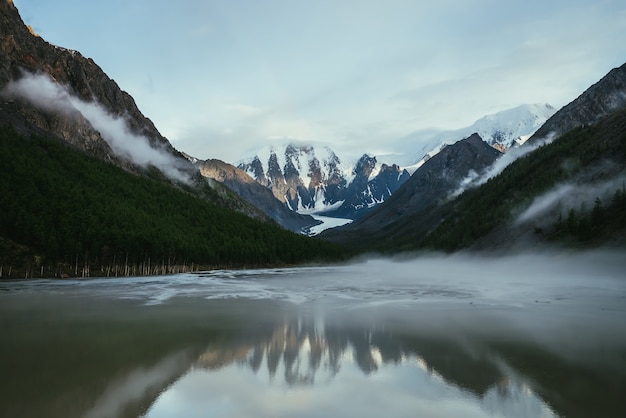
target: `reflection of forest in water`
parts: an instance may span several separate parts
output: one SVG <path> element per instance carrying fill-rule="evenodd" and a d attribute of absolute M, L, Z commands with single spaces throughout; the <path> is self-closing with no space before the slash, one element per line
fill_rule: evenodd
<path fill-rule="evenodd" d="M 210 345 L 197 359 L 194 368 L 213 372 L 232 366 L 250 368 L 258 378 L 267 379 L 268 384 L 284 384 L 290 387 L 317 385 L 331 382 L 344 368 L 357 367 L 366 378 L 388 367 L 412 367 L 419 371 L 433 383 L 471 394 L 488 412 L 512 416 L 551 416 L 585 417 L 594 416 L 619 417 L 625 403 L 620 394 L 624 374 L 619 363 L 612 372 L 595 361 L 599 359 L 590 355 L 587 365 L 568 359 L 567 347 L 563 347 L 563 353 L 556 353 L 530 341 L 503 337 L 492 340 L 459 338 L 428 335 L 417 335 L 409 330 L 397 330 L 392 327 L 373 328 L 327 324 L 299 319 L 282 322 L 276 327 L 257 328 L 249 335 L 218 345 Z"/>
<path fill-rule="evenodd" d="M 584 287 L 585 298 L 572 298 L 571 287 L 558 288 L 558 295 L 567 295 L 571 302 L 553 298 L 553 303 L 539 303 L 534 295 L 525 306 L 475 304 L 455 297 L 450 303 L 405 304 L 402 298 L 384 305 L 373 299 L 294 304 L 280 300 L 234 298 L 172 297 L 168 286 L 207 293 L 216 292 L 215 284 L 179 283 L 177 278 L 153 284 L 170 296 L 166 302 L 144 288 L 153 282 L 134 284 L 115 280 L 81 282 L 70 288 L 64 284 L 29 282 L 37 291 L 13 292 L 14 284 L 4 284 L 0 306 L 0 324 L 4 333 L 0 351 L 1 388 L 0 416 L 39 417 L 99 417 L 173 416 L 153 413 L 169 392 L 190 397 L 194 393 L 181 393 L 187 381 L 205 399 L 220 391 L 238 402 L 251 402 L 261 391 L 278 398 L 296 392 L 333 394 L 325 399 L 333 409 L 346 401 L 341 389 L 352 384 L 364 399 L 371 393 L 372 402 L 403 396 L 411 403 L 433 388 L 469 401 L 489 416 L 543 416 L 591 417 L 623 417 L 626 373 L 621 292 L 610 292 L 616 299 L 586 297 L 592 291 Z M 287 294 L 290 283 L 300 292 L 302 285 L 282 277 L 271 285 Z M 392 385 L 361 390 L 389 378 Z M 196 383 L 210 379 L 209 389 Z M 246 280 L 238 285 L 252 286 Z M 368 410 L 363 416 L 375 416 Z"/>

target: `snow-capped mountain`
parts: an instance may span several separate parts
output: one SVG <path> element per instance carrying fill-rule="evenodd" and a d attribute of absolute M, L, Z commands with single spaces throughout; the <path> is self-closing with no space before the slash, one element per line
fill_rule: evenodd
<path fill-rule="evenodd" d="M 293 143 L 282 146 L 267 146 L 251 156 L 238 162 L 237 167 L 245 171 L 259 183 L 271 190 L 276 198 L 293 210 L 302 213 L 314 213 L 325 212 L 330 216 L 357 219 L 390 196 L 420 167 L 447 146 L 476 133 L 487 143 L 501 152 L 521 144 L 535 132 L 556 110 L 547 103 L 520 106 L 483 117 L 470 126 L 455 130 L 426 130 L 418 131 L 396 141 L 393 148 L 398 151 L 385 155 L 362 154 L 360 158 L 339 157 L 329 146 L 298 145 Z"/>
<path fill-rule="evenodd" d="M 253 156 L 238 162 L 237 167 L 245 171 L 258 182 L 272 190 L 274 196 L 293 210 L 302 213 L 317 213 L 332 210 L 334 215 L 355 219 L 372 207 L 388 198 L 401 184 L 409 178 L 409 173 L 395 164 L 390 165 L 378 162 L 376 158 L 365 154 L 356 161 L 341 158 L 329 147 L 316 147 L 309 145 L 288 144 L 280 147 L 272 146 L 264 148 Z"/>
<path fill-rule="evenodd" d="M 482 117 L 470 126 L 454 130 L 419 130 L 395 142 L 400 151 L 386 158 L 394 158 L 410 172 L 412 173 L 443 148 L 471 135 L 476 132 L 487 143 L 502 152 L 506 152 L 509 148 L 520 145 L 526 141 L 536 131 L 556 112 L 555 108 L 548 104 L 525 104 L 516 107 Z"/>
<path fill-rule="evenodd" d="M 556 112 L 555 108 L 548 104 L 534 104 L 532 105 L 523 105 L 494 114 L 485 116 L 474 123 L 469 130 L 477 133 L 488 143 L 493 146 L 498 146 L 502 147 L 501 152 L 511 147 L 524 142 L 537 130 Z"/>

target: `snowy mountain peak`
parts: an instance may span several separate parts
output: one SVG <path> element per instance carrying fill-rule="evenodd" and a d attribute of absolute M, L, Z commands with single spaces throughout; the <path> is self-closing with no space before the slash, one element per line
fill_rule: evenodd
<path fill-rule="evenodd" d="M 485 116 L 479 119 L 470 126 L 454 130 L 422 130 L 414 132 L 396 141 L 398 160 L 408 171 L 412 173 L 446 146 L 468 137 L 474 133 L 478 133 L 483 140 L 502 152 L 506 152 L 509 148 L 520 145 L 542 126 L 557 111 L 551 105 L 545 103 L 541 104 L 526 104 Z"/>
<path fill-rule="evenodd" d="M 237 166 L 246 172 L 259 183 L 271 189 L 275 197 L 286 204 L 290 209 L 303 213 L 317 213 L 331 210 L 335 212 L 341 208 L 341 215 L 351 219 L 357 216 L 356 212 L 368 209 L 384 200 L 408 178 L 408 174 L 395 164 L 391 165 L 378 163 L 376 157 L 364 154 L 355 162 L 342 160 L 329 146 L 315 146 L 308 144 L 299 144 L 289 143 L 282 146 L 269 146 L 262 149 L 255 155 L 240 161 Z"/>
<path fill-rule="evenodd" d="M 366 153 L 355 159 L 340 158 L 330 147 L 303 143 L 288 143 L 281 146 L 266 146 L 253 155 L 238 162 L 237 166 L 261 184 L 271 189 L 275 197 L 293 210 L 305 213 L 331 211 L 333 215 L 355 219 L 369 209 L 385 200 L 406 181 L 413 172 L 448 145 L 476 133 L 494 148 L 504 151 L 517 143 L 521 143 L 536 131 L 556 110 L 548 104 L 534 104 L 520 106 L 483 117 L 469 127 L 452 131 L 419 131 L 397 141 L 398 153 L 382 156 Z"/>
<path fill-rule="evenodd" d="M 555 108 L 548 104 L 526 104 L 517 107 L 486 116 L 478 120 L 470 127 L 472 131 L 477 133 L 488 143 L 493 146 L 498 145 L 504 150 L 521 143 L 529 137 L 544 124 L 546 120 L 556 112 Z"/>

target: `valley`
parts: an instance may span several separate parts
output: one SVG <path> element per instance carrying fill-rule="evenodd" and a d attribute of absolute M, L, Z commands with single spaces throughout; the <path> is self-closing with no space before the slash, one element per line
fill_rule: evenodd
<path fill-rule="evenodd" d="M 216 159 L 203 160 L 175 148 L 140 111 L 133 99 L 93 61 L 75 51 L 49 44 L 26 27 L 12 2 L 1 2 L 2 35 L 0 79 L 3 156 L 3 213 L 1 225 L 3 277 L 20 277 L 81 275 L 102 274 L 119 273 L 120 260 L 143 273 L 153 274 L 172 264 L 202 268 L 273 265 L 342 260 L 368 250 L 390 254 L 407 251 L 512 250 L 521 248 L 623 246 L 624 222 L 621 212 L 624 173 L 623 126 L 626 91 L 625 65 L 614 69 L 569 104 L 558 110 L 548 104 L 521 105 L 482 117 L 466 128 L 445 130 L 419 130 L 391 141 L 377 151 L 354 149 L 344 155 L 329 145 L 313 145 L 301 140 L 266 146 L 232 164 Z M 588 191 L 567 199 L 558 189 L 568 186 L 573 190 L 603 189 L 593 197 Z M 145 195 L 123 187 L 152 190 Z M 131 217 L 122 207 L 137 208 Z M 179 213 L 174 217 L 164 214 L 165 209 Z"/>

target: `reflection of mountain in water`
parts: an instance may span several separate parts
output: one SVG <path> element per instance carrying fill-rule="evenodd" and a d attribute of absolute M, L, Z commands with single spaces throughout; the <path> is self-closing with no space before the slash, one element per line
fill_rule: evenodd
<path fill-rule="evenodd" d="M 374 372 L 384 363 L 399 363 L 407 358 L 398 342 L 387 343 L 391 336 L 382 332 L 337 329 L 320 327 L 313 323 L 304 323 L 299 320 L 285 323 L 259 337 L 259 341 L 248 341 L 221 347 L 211 347 L 199 357 L 197 365 L 209 369 L 217 369 L 233 363 L 248 365 L 256 373 L 264 367 L 272 380 L 279 371 L 284 373 L 285 382 L 291 385 L 300 384 L 313 384 L 317 375 L 324 373 L 329 379 L 340 371 L 342 362 L 354 362 L 366 374 Z"/>
<path fill-rule="evenodd" d="M 277 383 L 277 376 L 283 376 L 286 384 L 290 386 L 326 383 L 336 377 L 344 367 L 357 367 L 366 375 L 373 374 L 387 366 L 411 366 L 421 370 L 433 383 L 472 394 L 487 412 L 511 417 L 542 416 L 556 416 L 525 382 L 498 359 L 481 354 L 447 340 L 438 341 L 400 335 L 387 330 L 379 330 L 326 326 L 300 319 L 290 322 L 286 321 L 277 327 L 263 331 L 257 330 L 255 339 L 245 338 L 236 343 L 210 347 L 197 359 L 196 367 L 215 371 L 233 365 L 248 367 L 258 376 L 268 378 L 270 382 Z"/>

